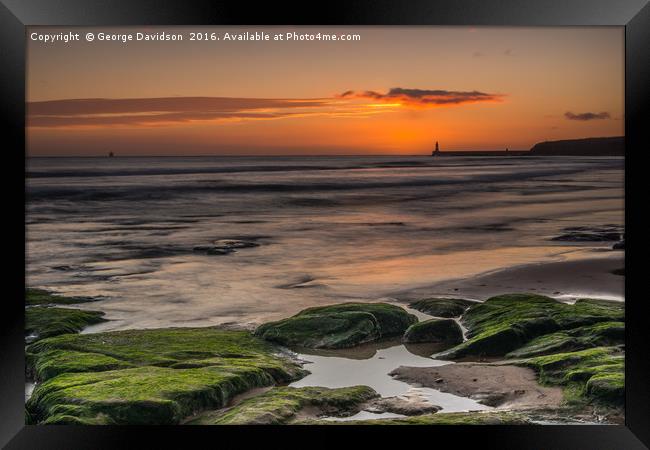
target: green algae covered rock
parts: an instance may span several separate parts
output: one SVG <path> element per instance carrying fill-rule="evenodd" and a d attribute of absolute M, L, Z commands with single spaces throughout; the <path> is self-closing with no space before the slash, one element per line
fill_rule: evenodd
<path fill-rule="evenodd" d="M 86 372 L 98 372 L 133 367 L 133 364 L 110 356 L 99 353 L 85 352 L 61 349 L 53 349 L 34 354 L 29 351 L 26 355 L 28 367 L 30 367 L 32 378 L 36 380 L 46 380 L 63 373 Z"/>
<path fill-rule="evenodd" d="M 507 354 L 506 358 L 524 358 L 585 349 L 601 346 L 611 346 L 624 344 L 625 336 L 625 327 L 624 322 L 603 322 L 567 330 L 560 331 L 535 338 L 523 346 Z"/>
<path fill-rule="evenodd" d="M 89 311 L 76 309 L 52 307 L 35 306 L 25 309 L 25 333 L 31 340 L 40 339 L 67 333 L 77 333 L 87 326 L 106 321 L 103 317 L 104 313 L 99 311 Z"/>
<path fill-rule="evenodd" d="M 403 341 L 409 343 L 439 343 L 458 344 L 463 341 L 463 336 L 462 331 L 457 322 L 452 319 L 432 319 L 414 324 L 408 328 L 403 337 Z"/>
<path fill-rule="evenodd" d="M 348 415 L 358 412 L 360 405 L 379 396 L 372 388 L 365 386 L 354 386 L 334 389 L 320 387 L 304 387 L 300 388 L 284 387 L 276 387 L 267 392 L 245 400 L 236 406 L 225 411 L 207 412 L 191 420 L 188 424 L 201 425 L 239 425 L 284 424 L 294 419 L 299 412 L 305 408 L 310 407 L 323 414 L 334 415 Z"/>
<path fill-rule="evenodd" d="M 600 403 L 619 405 L 623 405 L 625 400 L 625 389 L 624 374 L 622 370 L 616 373 L 599 373 L 594 375 L 589 378 L 585 385 L 585 395 Z"/>
<path fill-rule="evenodd" d="M 95 301 L 98 299 L 90 297 L 76 297 L 64 296 L 47 291 L 47 290 L 35 288 L 27 288 L 25 291 L 25 304 L 30 306 L 37 305 L 57 304 L 62 305 L 85 303 Z"/>
<path fill-rule="evenodd" d="M 516 361 L 517 364 L 533 368 L 539 375 L 540 380 L 543 384 L 558 385 L 573 388 L 577 395 L 589 401 L 615 406 L 623 405 L 625 396 L 624 381 L 624 355 L 619 347 L 597 347 L 584 350 L 542 356 Z"/>
<path fill-rule="evenodd" d="M 30 417 L 35 423 L 62 424 L 176 424 L 189 415 L 207 408 L 222 408 L 233 396 L 254 388 L 289 382 L 304 376 L 305 372 L 297 364 L 278 352 L 277 348 L 244 332 L 211 328 L 194 328 L 135 330 L 79 335 L 68 334 L 41 340 L 27 347 L 28 364 L 40 381 L 26 405 Z"/>
<path fill-rule="evenodd" d="M 468 329 L 467 336 L 468 340 L 453 348 L 437 355 L 441 358 L 453 359 L 469 356 L 502 356 L 519 348 L 538 337 L 561 331 L 592 325 L 602 322 L 620 321 L 624 320 L 624 306 L 619 303 L 587 299 L 579 300 L 573 305 L 562 303 L 548 297 L 532 294 L 508 294 L 490 298 L 484 302 L 470 307 L 462 318 L 462 322 Z"/>
<path fill-rule="evenodd" d="M 70 297 L 58 295 L 42 289 L 27 288 L 25 292 L 25 339 L 27 343 L 44 338 L 67 333 L 77 333 L 89 325 L 95 324 L 106 321 L 103 317 L 105 313 L 98 311 L 93 311 L 55 307 L 50 305 L 68 305 L 88 302 L 96 300 L 88 297 Z"/>
<path fill-rule="evenodd" d="M 478 302 L 464 299 L 448 298 L 430 298 L 416 301 L 409 304 L 409 307 L 430 315 L 437 317 L 452 318 L 459 317 L 471 306 Z"/>
<path fill-rule="evenodd" d="M 289 318 L 274 322 L 263 324 L 255 330 L 255 335 L 267 340 L 288 346 L 295 346 L 313 348 L 344 348 L 389 337 L 401 336 L 410 325 L 417 322 L 417 318 L 398 306 L 382 303 L 344 303 L 322 307 L 309 308 Z"/>

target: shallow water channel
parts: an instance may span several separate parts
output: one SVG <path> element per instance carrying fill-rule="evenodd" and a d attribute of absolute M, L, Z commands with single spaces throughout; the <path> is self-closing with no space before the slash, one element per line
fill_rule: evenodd
<path fill-rule="evenodd" d="M 458 412 L 493 409 L 469 398 L 457 396 L 430 388 L 415 386 L 393 378 L 389 373 L 400 366 L 429 367 L 453 364 L 453 362 L 435 359 L 430 356 L 444 349 L 432 344 L 403 344 L 400 339 L 363 345 L 350 349 L 330 350 L 296 349 L 299 359 L 307 362 L 304 367 L 312 373 L 291 384 L 292 387 L 318 386 L 336 388 L 359 385 L 365 385 L 372 388 L 383 397 L 400 397 L 407 400 L 423 400 L 442 408 L 441 412 Z M 368 411 L 362 411 L 356 415 L 337 420 L 351 420 L 398 417 L 404 416 L 391 413 L 375 413 Z M 405 308 L 418 317 L 420 321 L 433 318 L 420 312 Z"/>

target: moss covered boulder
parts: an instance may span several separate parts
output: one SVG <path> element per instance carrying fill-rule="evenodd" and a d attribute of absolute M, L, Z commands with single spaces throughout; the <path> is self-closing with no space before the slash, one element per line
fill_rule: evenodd
<path fill-rule="evenodd" d="M 463 316 L 462 322 L 468 330 L 467 335 L 468 340 L 450 350 L 440 353 L 437 357 L 451 359 L 469 356 L 502 356 L 519 348 L 538 337 L 564 330 L 569 330 L 602 322 L 624 321 L 624 304 L 587 299 L 579 300 L 573 305 L 562 303 L 548 297 L 532 294 L 509 294 L 494 297 L 470 307 Z"/>
<path fill-rule="evenodd" d="M 278 343 L 282 345 L 313 348 L 344 348 L 389 337 L 401 336 L 410 325 L 417 322 L 417 318 L 400 307 L 382 303 L 345 303 L 334 305 L 307 309 L 289 318 L 264 324 L 256 329 L 254 334 L 266 340 Z"/>
<path fill-rule="evenodd" d="M 103 317 L 104 313 L 99 311 L 89 311 L 76 309 L 40 306 L 36 306 L 25 309 L 25 334 L 30 341 L 67 333 L 77 333 L 89 325 L 100 323 L 106 321 Z"/>
<path fill-rule="evenodd" d="M 407 343 L 444 343 L 453 345 L 461 343 L 463 340 L 462 330 L 456 321 L 452 319 L 432 319 L 414 324 L 408 328 L 403 337 L 403 341 Z"/>
<path fill-rule="evenodd" d="M 614 406 L 622 406 L 625 398 L 624 374 L 625 360 L 624 355 L 620 347 L 598 347 L 584 350 L 541 356 L 517 361 L 518 364 L 533 368 L 539 375 L 540 381 L 544 384 L 565 386 L 582 398 L 592 402 Z"/>
<path fill-rule="evenodd" d="M 437 317 L 450 318 L 460 317 L 468 308 L 478 302 L 464 299 L 450 298 L 429 298 L 416 301 L 409 304 L 409 307 L 430 315 Z"/>
<path fill-rule="evenodd" d="M 522 358 L 538 356 L 556 353 L 560 353 L 585 349 L 601 346 L 611 346 L 624 344 L 625 336 L 625 326 L 623 322 L 603 322 L 567 330 L 560 331 L 538 337 L 530 341 L 521 347 L 507 354 L 506 358 Z"/>
<path fill-rule="evenodd" d="M 597 373 L 590 377 L 586 383 L 583 395 L 594 400 L 599 403 L 610 404 L 618 406 L 624 405 L 625 399 L 625 383 L 623 369 L 615 373 Z"/>
<path fill-rule="evenodd" d="M 305 408 L 310 408 L 310 414 L 320 414 L 338 416 L 350 415 L 359 411 L 362 404 L 379 396 L 372 388 L 365 386 L 353 386 L 344 388 L 332 389 L 321 387 L 304 387 L 300 388 L 284 387 L 276 387 L 267 392 L 245 400 L 236 406 L 227 410 L 204 413 L 192 419 L 188 424 L 199 425 L 251 425 L 284 424 L 291 421 Z"/>
<path fill-rule="evenodd" d="M 39 382 L 26 406 L 33 421 L 38 423 L 79 424 L 176 424 L 186 417 L 205 409 L 223 408 L 233 396 L 254 388 L 289 382 L 303 376 L 306 372 L 272 345 L 244 331 L 230 331 L 212 327 L 172 329 L 136 330 L 80 335 L 67 334 L 41 340 L 27 347 L 27 357 L 30 368 Z"/>

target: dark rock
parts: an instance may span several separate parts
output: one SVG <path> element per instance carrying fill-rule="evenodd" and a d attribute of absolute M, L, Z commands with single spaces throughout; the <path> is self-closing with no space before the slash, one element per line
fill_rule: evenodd
<path fill-rule="evenodd" d="M 573 305 L 562 303 L 548 297 L 532 294 L 510 294 L 493 297 L 483 302 L 470 307 L 463 317 L 462 322 L 468 328 L 467 336 L 468 340 L 436 356 L 442 359 L 453 359 L 468 356 L 503 356 L 508 353 L 512 352 L 539 337 L 562 331 L 568 332 L 570 330 L 606 322 L 621 322 L 624 318 L 623 303 L 590 299 L 580 299 Z M 599 340 L 585 338 L 582 344 L 592 346 L 601 345 Z M 553 340 L 559 344 L 561 339 Z M 594 334 L 586 331 L 586 335 Z"/>
<path fill-rule="evenodd" d="M 478 302 L 464 299 L 450 298 L 429 298 L 416 301 L 409 304 L 409 307 L 433 316 L 449 318 L 461 316 L 470 306 Z"/>
<path fill-rule="evenodd" d="M 410 326 L 406 331 L 403 337 L 404 342 L 413 343 L 442 343 L 457 344 L 463 341 L 462 331 L 459 325 L 452 319 L 430 319 Z"/>
<path fill-rule="evenodd" d="M 214 246 L 218 248 L 225 249 L 237 249 L 258 247 L 260 244 L 252 241 L 248 241 L 232 239 L 223 239 L 214 241 Z"/>
<path fill-rule="evenodd" d="M 623 322 L 601 322 L 598 323 L 564 331 L 560 331 L 535 338 L 523 346 L 506 355 L 507 358 L 518 358 L 539 356 L 543 355 L 580 350 L 601 346 L 612 346 L 624 343 L 625 335 L 625 327 Z"/>
<path fill-rule="evenodd" d="M 264 324 L 256 329 L 255 334 L 264 339 L 284 345 L 314 348 L 344 348 L 384 338 L 402 335 L 410 325 L 417 322 L 417 318 L 398 306 L 381 303 L 344 303 L 335 305 L 307 309 L 289 318 Z"/>
<path fill-rule="evenodd" d="M 195 246 L 193 249 L 194 252 L 207 254 L 208 255 L 226 255 L 234 252 L 239 249 L 258 247 L 261 244 L 251 241 L 247 241 L 235 239 L 223 239 L 214 241 L 213 245 L 207 245 Z"/>
<path fill-rule="evenodd" d="M 224 249 L 211 246 L 197 246 L 193 248 L 194 252 L 198 253 L 202 253 L 208 255 L 225 255 L 235 252 L 231 249 Z"/>
<path fill-rule="evenodd" d="M 613 232 L 600 233 L 580 232 L 571 232 L 573 233 L 568 233 L 552 238 L 553 241 L 563 241 L 586 242 L 595 242 L 612 241 L 616 241 L 620 239 L 620 234 Z"/>
<path fill-rule="evenodd" d="M 223 248 L 213 247 L 215 248 L 211 248 L 206 251 L 206 254 L 211 255 L 224 255 L 229 254 L 234 252 L 234 250 L 233 249 Z"/>
<path fill-rule="evenodd" d="M 552 238 L 553 241 L 582 242 L 597 242 L 620 241 L 624 235 L 622 227 L 615 225 L 604 225 L 602 226 L 586 227 L 569 227 L 562 230 L 563 234 Z"/>

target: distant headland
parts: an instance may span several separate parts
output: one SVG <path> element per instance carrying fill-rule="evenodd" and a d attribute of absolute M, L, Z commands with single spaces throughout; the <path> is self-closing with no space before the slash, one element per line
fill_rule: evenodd
<path fill-rule="evenodd" d="M 535 155 L 554 155 L 577 156 L 624 156 L 625 152 L 625 143 L 623 135 L 618 137 L 609 137 L 591 138 L 568 140 L 548 141 L 535 144 L 530 150 L 530 154 Z"/>
<path fill-rule="evenodd" d="M 623 135 L 615 137 L 603 137 L 550 141 L 546 141 L 535 144 L 530 150 L 476 151 L 441 151 L 436 152 L 435 156 L 548 156 L 624 156 L 625 142 Z"/>

